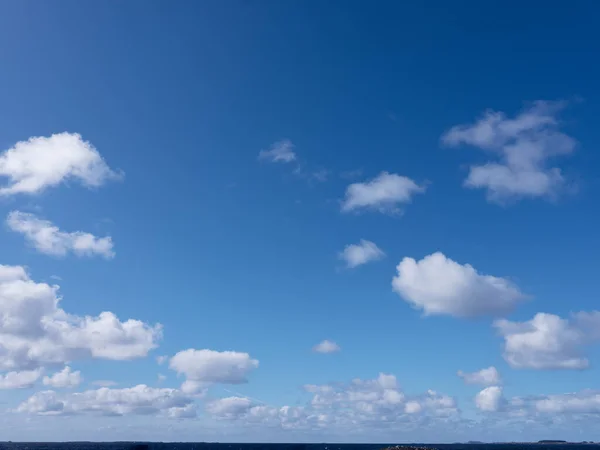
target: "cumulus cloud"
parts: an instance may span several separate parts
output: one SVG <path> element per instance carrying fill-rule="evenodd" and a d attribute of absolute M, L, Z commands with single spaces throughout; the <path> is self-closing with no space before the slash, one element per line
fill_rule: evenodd
<path fill-rule="evenodd" d="M 18 142 L 11 148 L 0 154 L 0 177 L 8 178 L 8 183 L 0 188 L 0 195 L 25 194 L 34 194 L 39 193 L 46 189 L 68 181 L 76 181 L 88 187 L 96 187 L 102 185 L 105 181 L 120 177 L 117 173 L 110 169 L 101 156 L 91 143 L 84 141 L 79 134 L 65 132 L 46 137 L 33 137 L 25 141 Z"/>
<path fill-rule="evenodd" d="M 169 363 L 169 367 L 178 373 L 187 377 L 181 389 L 188 393 L 198 392 L 208 385 L 214 383 L 237 384 L 246 383 L 248 374 L 259 366 L 259 361 L 251 358 L 248 353 L 229 351 L 222 352 L 206 349 L 199 350 L 195 349 L 188 349 L 179 352 L 172 357 Z"/>
<path fill-rule="evenodd" d="M 560 168 L 551 166 L 550 161 L 556 157 L 572 153 L 575 147 L 575 140 L 559 131 L 558 113 L 565 104 L 553 102 L 537 101 L 513 118 L 509 118 L 502 112 L 487 111 L 475 124 L 459 125 L 452 128 L 442 136 L 442 142 L 449 146 L 458 146 L 464 144 L 476 147 L 498 156 L 500 160 L 471 166 L 469 174 L 464 183 L 466 187 L 487 189 L 488 200 L 499 202 L 526 197 L 534 198 L 552 196 L 564 186 L 565 180 Z"/>
<path fill-rule="evenodd" d="M 295 146 L 291 141 L 287 139 L 283 139 L 272 144 L 269 150 L 261 150 L 259 153 L 259 160 L 265 160 L 271 162 L 289 163 L 296 160 L 296 154 L 294 151 Z"/>
<path fill-rule="evenodd" d="M 314 352 L 321 353 L 325 354 L 338 352 L 341 351 L 341 347 L 336 343 L 332 341 L 328 340 L 323 340 L 323 341 L 314 346 L 313 349 Z"/>
<path fill-rule="evenodd" d="M 353 244 L 347 245 L 339 255 L 340 259 L 344 260 L 348 268 L 353 268 L 370 262 L 380 260 L 386 255 L 375 243 L 367 240 L 361 239 L 359 244 Z"/>
<path fill-rule="evenodd" d="M 236 418 L 248 412 L 253 403 L 250 399 L 243 397 L 238 397 L 234 396 L 234 397 L 221 398 L 208 403 L 206 409 L 210 414 L 224 418 Z"/>
<path fill-rule="evenodd" d="M 472 373 L 466 373 L 462 371 L 457 372 L 458 376 L 463 379 L 466 384 L 477 384 L 487 386 L 497 385 L 501 384 L 501 379 L 499 373 L 495 367 L 491 366 Z"/>
<path fill-rule="evenodd" d="M 28 243 L 40 252 L 45 254 L 57 256 L 64 256 L 68 253 L 71 252 L 78 256 L 93 256 L 97 255 L 109 259 L 114 257 L 113 243 L 111 237 L 97 237 L 90 233 L 80 231 L 70 232 L 65 232 L 61 230 L 49 221 L 40 219 L 33 214 L 17 211 L 11 211 L 7 218 L 7 224 L 11 230 L 23 234 Z"/>
<path fill-rule="evenodd" d="M 523 322 L 514 322 L 504 319 L 493 322 L 495 327 L 504 339 L 504 359 L 514 368 L 545 369 L 586 369 L 589 365 L 589 360 L 582 355 L 584 346 L 600 338 L 600 312 L 595 311 L 590 313 L 582 312 L 574 315 L 569 319 L 564 319 L 556 315 L 544 313 L 538 313 L 531 320 Z"/>
<path fill-rule="evenodd" d="M 28 388 L 32 387 L 42 374 L 40 369 L 35 370 L 17 371 L 12 371 L 0 376 L 0 389 L 17 389 Z"/>
<path fill-rule="evenodd" d="M 543 396 L 531 399 L 530 401 L 537 412 L 541 413 L 562 414 L 568 413 L 583 414 L 596 414 L 600 413 L 600 392 L 596 390 L 585 390 L 580 392 L 564 394 Z"/>
<path fill-rule="evenodd" d="M 346 212 L 369 209 L 387 213 L 397 213 L 401 211 L 401 206 L 410 203 L 415 194 L 423 193 L 425 190 L 425 186 L 420 186 L 408 177 L 386 172 L 382 172 L 376 177 L 371 180 L 360 183 L 353 183 L 347 187 L 345 197 L 342 203 L 342 211 Z"/>
<path fill-rule="evenodd" d="M 448 315 L 456 317 L 469 317 L 485 315 L 500 315 L 512 310 L 517 303 L 525 299 L 525 295 L 521 293 L 517 286 L 506 279 L 478 273 L 470 264 L 462 265 L 448 258 L 439 251 L 418 261 L 412 258 L 405 257 L 397 267 L 397 273 L 392 282 L 393 290 L 414 307 L 423 310 L 426 315 Z"/>
<path fill-rule="evenodd" d="M 60 372 L 57 372 L 50 376 L 45 376 L 43 379 L 43 385 L 50 386 L 56 388 L 69 388 L 78 386 L 83 380 L 83 378 L 80 371 L 73 371 L 69 366 L 65 366 Z"/>
<path fill-rule="evenodd" d="M 118 360 L 127 360 L 146 356 L 156 345 L 161 336 L 161 328 L 159 324 L 152 326 L 138 320 L 131 319 L 121 322 L 113 312 L 103 312 L 96 316 L 81 316 L 70 314 L 59 307 L 61 299 L 58 294 L 59 286 L 36 282 L 31 279 L 23 267 L 0 265 L 0 370 L 33 370 L 46 366 L 61 365 L 69 361 L 91 358 Z"/>
<path fill-rule="evenodd" d="M 596 415 L 600 413 L 600 391 L 587 389 L 577 392 L 560 394 L 544 395 L 538 395 L 515 397 L 505 400 L 501 392 L 496 391 L 488 394 L 490 408 L 486 411 L 500 411 L 517 418 L 522 421 L 545 420 L 554 418 L 571 419 L 574 423 L 589 415 Z"/>
<path fill-rule="evenodd" d="M 60 394 L 51 390 L 38 392 L 30 397 L 18 406 L 17 412 L 44 415 L 60 415 L 91 414 L 107 416 L 142 415 L 160 414 L 172 417 L 186 417 L 195 416 L 195 411 L 194 399 L 184 394 L 179 390 L 170 388 L 153 388 L 142 384 L 130 388 L 112 389 L 107 387 L 75 393 Z"/>
<path fill-rule="evenodd" d="M 368 429 L 384 429 L 404 426 L 405 428 L 434 424 L 438 421 L 454 420 L 459 413 L 453 398 L 433 391 L 428 391 L 422 395 L 408 396 L 399 389 L 395 376 L 381 373 L 377 378 L 367 380 L 355 379 L 348 383 L 336 383 L 324 385 L 304 385 L 305 391 L 313 394 L 309 404 L 302 406 L 290 406 L 276 407 L 268 405 L 258 405 L 248 398 L 240 397 L 223 398 L 207 404 L 206 412 L 219 419 L 238 420 L 253 424 L 257 423 L 276 426 L 286 429 L 338 430 L 353 431 Z"/>
<path fill-rule="evenodd" d="M 478 393 L 475 398 L 475 403 L 478 409 L 488 412 L 493 412 L 498 411 L 502 407 L 503 401 L 503 395 L 502 388 L 498 386 L 492 386 L 485 388 Z"/>

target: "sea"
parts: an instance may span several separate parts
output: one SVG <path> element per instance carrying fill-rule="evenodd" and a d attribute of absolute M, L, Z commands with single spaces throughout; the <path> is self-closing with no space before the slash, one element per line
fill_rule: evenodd
<path fill-rule="evenodd" d="M 389 446 L 398 444 L 318 444 L 230 443 L 163 443 L 141 442 L 112 442 L 108 443 L 94 442 L 80 442 L 46 443 L 38 442 L 34 443 L 0 442 L 0 450 L 381 450 Z M 482 443 L 452 444 L 399 444 L 424 448 L 428 450 L 559 450 L 600 450 L 600 443 L 593 443 L 496 443 L 492 444 Z"/>

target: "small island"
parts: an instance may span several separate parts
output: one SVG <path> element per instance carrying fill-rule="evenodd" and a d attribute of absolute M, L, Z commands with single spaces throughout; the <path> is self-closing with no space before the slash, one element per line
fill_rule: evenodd
<path fill-rule="evenodd" d="M 431 447 L 412 446 L 410 445 L 394 445 L 396 446 L 392 446 L 381 449 L 384 450 L 438 450 L 438 449 Z"/>

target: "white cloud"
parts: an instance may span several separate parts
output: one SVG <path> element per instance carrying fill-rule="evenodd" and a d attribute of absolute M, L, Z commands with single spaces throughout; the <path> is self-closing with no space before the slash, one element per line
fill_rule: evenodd
<path fill-rule="evenodd" d="M 156 345 L 161 336 L 161 328 L 159 324 L 152 326 L 137 320 L 130 319 L 122 322 L 111 312 L 103 312 L 96 316 L 79 316 L 70 314 L 59 307 L 58 286 L 34 282 L 28 275 L 23 267 L 0 265 L 0 370 L 33 370 L 41 367 L 62 364 L 69 361 L 91 358 L 118 360 L 127 360 L 146 356 Z"/>
<path fill-rule="evenodd" d="M 168 361 L 169 357 L 166 355 L 160 355 L 156 357 L 156 360 L 159 365 L 161 365 Z"/>
<path fill-rule="evenodd" d="M 49 386 L 56 388 L 69 388 L 78 386 L 83 380 L 83 378 L 80 371 L 72 371 L 69 366 L 65 366 L 60 372 L 56 372 L 51 376 L 45 376 L 43 379 L 43 384 Z"/>
<path fill-rule="evenodd" d="M 104 237 L 100 238 L 89 233 L 80 231 L 70 232 L 65 232 L 61 230 L 49 221 L 40 219 L 33 214 L 17 211 L 12 211 L 7 218 L 7 224 L 11 230 L 23 234 L 28 242 L 41 253 L 57 256 L 64 256 L 68 253 L 71 252 L 78 256 L 91 256 L 98 255 L 108 259 L 114 257 L 113 243 L 111 237 Z"/>
<path fill-rule="evenodd" d="M 503 357 L 514 368 L 545 369 L 583 369 L 589 367 L 589 360 L 582 355 L 583 346 L 600 338 L 600 312 L 587 313 L 583 312 L 574 315 L 571 319 L 564 319 L 556 315 L 544 313 L 538 313 L 531 320 L 523 322 L 514 322 L 504 319 L 495 321 L 494 325 L 505 341 Z"/>
<path fill-rule="evenodd" d="M 66 181 L 75 180 L 88 187 L 96 187 L 102 185 L 106 180 L 117 178 L 119 175 L 110 169 L 96 149 L 88 142 L 83 140 L 79 134 L 65 132 L 46 137 L 33 137 L 25 141 L 18 142 L 11 148 L 0 154 L 0 177 L 8 177 L 8 183 L 0 188 L 0 195 L 10 195 L 20 193 L 35 194 Z"/>
<path fill-rule="evenodd" d="M 302 406 L 290 406 L 276 407 L 268 405 L 257 405 L 251 399 L 244 397 L 227 397 L 207 404 L 206 412 L 219 419 L 237 420 L 247 424 L 260 424 L 294 430 L 324 430 L 351 433 L 367 430 L 400 429 L 409 429 L 426 425 L 433 426 L 441 422 L 456 420 L 459 413 L 454 398 L 428 390 L 424 395 L 408 396 L 399 389 L 396 378 L 389 374 L 380 374 L 377 378 L 369 380 L 355 379 L 348 383 L 335 383 L 327 385 L 306 385 L 305 390 L 313 394 L 309 404 Z"/>
<path fill-rule="evenodd" d="M 189 393 L 197 392 L 208 385 L 214 383 L 238 384 L 246 383 L 248 374 L 259 366 L 259 361 L 251 358 L 248 353 L 229 351 L 221 352 L 207 349 L 197 350 L 192 348 L 176 353 L 170 360 L 169 367 L 176 372 L 185 376 L 186 380 L 182 386 L 183 391 Z"/>
<path fill-rule="evenodd" d="M 222 398 L 208 403 L 206 406 L 208 412 L 213 415 L 224 418 L 236 418 L 248 412 L 253 403 L 250 399 L 243 397 L 228 397 L 226 398 Z"/>
<path fill-rule="evenodd" d="M 414 195 L 425 191 L 425 187 L 417 185 L 414 181 L 407 177 L 382 171 L 379 175 L 371 180 L 360 183 L 353 183 L 347 187 L 345 197 L 342 204 L 342 211 L 347 212 L 364 209 L 371 209 L 386 213 L 396 213 L 400 211 L 400 206 L 406 204 L 410 203 Z"/>
<path fill-rule="evenodd" d="M 581 392 L 546 396 L 540 398 L 536 398 L 531 401 L 536 411 L 540 413 L 563 414 L 575 413 L 578 414 L 600 414 L 600 392 L 593 390 L 586 390 Z"/>
<path fill-rule="evenodd" d="M 346 246 L 339 256 L 341 259 L 345 261 L 348 268 L 353 268 L 372 261 L 376 261 L 382 259 L 386 254 L 374 243 L 367 240 L 361 239 L 359 244 L 351 244 Z"/>
<path fill-rule="evenodd" d="M 488 200 L 498 202 L 525 197 L 541 197 L 554 195 L 566 183 L 560 168 L 550 166 L 549 161 L 557 156 L 570 154 L 575 149 L 575 140 L 558 130 L 557 114 L 564 105 L 560 103 L 538 101 L 511 120 L 502 112 L 487 111 L 475 124 L 455 126 L 442 136 L 443 143 L 450 146 L 465 144 L 499 155 L 501 162 L 489 162 L 485 164 L 472 166 L 468 177 L 465 181 L 465 186 L 472 188 L 482 188 L 487 189 Z"/>
<path fill-rule="evenodd" d="M 17 389 L 28 388 L 32 387 L 42 374 L 40 369 L 35 370 L 19 371 L 12 371 L 0 376 L 0 389 Z"/>
<path fill-rule="evenodd" d="M 339 345 L 332 341 L 328 340 L 323 340 L 323 341 L 313 347 L 313 351 L 319 353 L 327 354 L 329 353 L 333 353 L 341 351 L 341 347 Z"/>
<path fill-rule="evenodd" d="M 162 382 L 166 380 L 167 378 L 164 374 L 160 374 L 160 372 L 157 376 L 158 382 Z"/>
<path fill-rule="evenodd" d="M 466 373 L 462 371 L 458 371 L 458 376 L 462 378 L 466 384 L 477 384 L 487 386 L 497 385 L 501 384 L 501 378 L 496 368 L 492 366 L 472 373 Z"/>
<path fill-rule="evenodd" d="M 478 409 L 488 412 L 494 412 L 500 410 L 502 406 L 503 402 L 503 397 L 502 388 L 498 386 L 492 386 L 485 388 L 478 393 L 475 398 L 475 403 Z"/>
<path fill-rule="evenodd" d="M 288 163 L 292 162 L 296 160 L 296 155 L 294 151 L 295 146 L 291 141 L 287 139 L 283 139 L 272 144 L 269 150 L 261 150 L 259 153 L 259 160 L 266 160 L 270 162 L 275 162 Z"/>
<path fill-rule="evenodd" d="M 458 317 L 469 317 L 485 315 L 499 315 L 510 311 L 517 303 L 525 298 L 516 286 L 506 279 L 478 273 L 470 264 L 462 265 L 448 258 L 438 251 L 418 261 L 412 258 L 406 257 L 397 265 L 397 274 L 393 279 L 392 284 L 393 290 L 416 308 L 423 310 L 426 315 L 448 315 Z"/>
<path fill-rule="evenodd" d="M 594 421 L 597 421 L 597 414 L 600 414 L 600 391 L 587 389 L 578 392 L 548 395 L 539 395 L 520 397 L 513 397 L 506 401 L 503 397 L 501 391 L 488 395 L 491 399 L 488 411 L 499 411 L 506 412 L 511 416 L 519 418 L 519 420 L 531 422 L 535 419 L 549 420 L 556 419 L 574 419 L 576 423 L 584 417 L 588 415 L 592 415 Z"/>
<path fill-rule="evenodd" d="M 38 392 L 26 400 L 17 408 L 18 412 L 43 415 L 58 415 L 91 414 L 110 416 L 163 414 L 172 417 L 187 417 L 195 415 L 194 399 L 184 394 L 179 390 L 170 388 L 154 388 L 144 385 L 138 385 L 130 388 L 112 389 L 107 387 L 75 393 L 60 394 L 52 390 Z"/>

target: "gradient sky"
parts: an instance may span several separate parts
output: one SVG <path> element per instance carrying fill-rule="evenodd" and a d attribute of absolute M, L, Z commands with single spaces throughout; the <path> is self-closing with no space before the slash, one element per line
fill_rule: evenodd
<path fill-rule="evenodd" d="M 0 1 L 0 213 L 4 222 L 0 237 L 0 427 L 3 440 L 327 441 L 352 442 L 569 439 L 600 440 L 600 318 L 595 255 L 600 252 L 600 171 L 599 4 L 595 2 L 438 1 L 400 2 L 263 0 L 87 2 L 65 0 L 52 2 Z"/>

